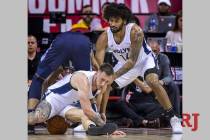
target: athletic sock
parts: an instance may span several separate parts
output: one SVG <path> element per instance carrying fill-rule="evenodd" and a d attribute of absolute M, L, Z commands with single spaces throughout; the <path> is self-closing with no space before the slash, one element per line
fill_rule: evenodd
<path fill-rule="evenodd" d="M 171 108 L 165 111 L 165 116 L 167 120 L 169 120 L 173 117 L 177 115 L 176 114 L 174 110 L 173 111 L 173 107 L 171 107 Z"/>
<path fill-rule="evenodd" d="M 28 109 L 28 113 L 35 111 L 35 109 Z"/>

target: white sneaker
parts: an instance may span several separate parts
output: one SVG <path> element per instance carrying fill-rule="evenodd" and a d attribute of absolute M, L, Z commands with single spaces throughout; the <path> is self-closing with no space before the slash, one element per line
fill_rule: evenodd
<path fill-rule="evenodd" d="M 173 134 L 171 138 L 171 140 L 182 140 L 183 134 Z"/>
<path fill-rule="evenodd" d="M 177 117 L 175 116 L 170 119 L 170 123 L 172 128 L 172 133 L 175 134 L 182 134 L 183 132 L 183 130 L 180 119 Z"/>
<path fill-rule="evenodd" d="M 82 124 L 80 124 L 72 130 L 75 132 L 85 132 L 85 130 Z"/>

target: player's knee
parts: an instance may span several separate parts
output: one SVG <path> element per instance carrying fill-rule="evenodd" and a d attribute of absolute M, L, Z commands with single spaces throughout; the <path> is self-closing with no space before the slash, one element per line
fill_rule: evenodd
<path fill-rule="evenodd" d="M 144 74 L 144 79 L 152 78 L 156 78 L 157 77 L 158 79 L 158 75 L 157 72 L 158 72 L 156 68 L 149 68 L 151 69 L 147 69 Z"/>
<path fill-rule="evenodd" d="M 152 88 L 156 88 L 160 86 L 159 80 L 157 74 L 153 73 L 151 73 L 146 76 L 146 81 L 148 85 Z"/>

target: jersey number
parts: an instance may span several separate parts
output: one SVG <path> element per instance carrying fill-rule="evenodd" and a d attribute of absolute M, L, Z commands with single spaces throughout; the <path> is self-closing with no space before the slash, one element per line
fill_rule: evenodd
<path fill-rule="evenodd" d="M 124 55 L 120 54 L 121 57 L 126 61 L 128 58 L 128 53 L 127 53 Z"/>

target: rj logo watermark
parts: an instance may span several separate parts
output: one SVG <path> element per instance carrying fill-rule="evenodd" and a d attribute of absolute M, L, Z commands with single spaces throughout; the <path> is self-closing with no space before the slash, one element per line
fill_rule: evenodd
<path fill-rule="evenodd" d="M 200 114 L 198 113 L 183 113 L 182 116 L 182 125 L 183 127 L 187 127 L 191 128 L 191 131 L 197 131 L 198 130 L 199 118 Z"/>

